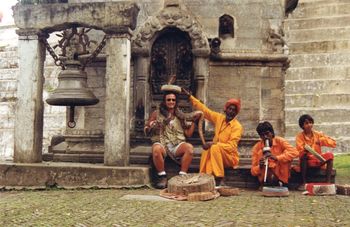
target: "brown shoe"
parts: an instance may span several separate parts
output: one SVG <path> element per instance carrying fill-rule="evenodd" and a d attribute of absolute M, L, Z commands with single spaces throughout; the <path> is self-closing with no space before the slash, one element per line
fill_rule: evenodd
<path fill-rule="evenodd" d="M 155 186 L 155 188 L 159 189 L 163 189 L 167 188 L 167 179 L 166 175 L 163 175 L 158 177 L 158 181 Z"/>

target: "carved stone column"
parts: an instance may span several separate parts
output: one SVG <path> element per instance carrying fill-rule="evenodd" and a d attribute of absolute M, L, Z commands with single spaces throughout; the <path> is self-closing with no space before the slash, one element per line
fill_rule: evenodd
<path fill-rule="evenodd" d="M 106 62 L 106 86 L 105 109 L 105 138 L 104 145 L 105 143 L 104 165 L 125 166 L 129 164 L 129 154 L 130 114 L 129 106 L 130 100 L 130 60 L 131 54 L 130 39 L 130 35 L 126 33 L 121 33 L 117 34 L 110 34 L 107 36 L 106 53 L 107 57 Z"/>
<path fill-rule="evenodd" d="M 149 50 L 147 49 L 139 49 L 138 51 L 134 52 L 135 58 L 135 68 L 134 66 L 136 79 L 135 84 L 135 90 L 134 111 L 136 108 L 137 104 L 141 101 L 144 107 L 145 114 L 144 118 L 147 119 L 149 115 L 150 106 L 149 97 L 149 85 L 148 81 L 149 67 Z M 143 119 L 134 119 L 137 120 L 145 120 Z"/>
<path fill-rule="evenodd" d="M 195 96 L 199 99 L 204 103 L 206 104 L 207 100 L 207 89 L 208 85 L 209 67 L 209 62 L 208 64 L 209 58 L 209 50 L 205 49 L 195 49 L 193 50 L 194 58 L 194 76 L 197 86 L 197 90 Z"/>
<path fill-rule="evenodd" d="M 45 47 L 41 41 L 40 43 L 41 33 L 37 30 L 29 30 L 21 29 L 16 31 L 19 36 L 18 48 L 19 62 L 19 71 L 17 89 L 17 98 L 14 139 L 14 162 L 27 163 L 42 162 L 43 121 L 43 104 L 42 95 L 44 78 L 43 75 L 43 69 L 45 57 Z"/>

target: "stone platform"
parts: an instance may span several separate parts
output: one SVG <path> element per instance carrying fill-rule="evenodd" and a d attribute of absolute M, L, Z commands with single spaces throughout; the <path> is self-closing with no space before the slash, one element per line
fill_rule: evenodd
<path fill-rule="evenodd" d="M 52 162 L 48 162 L 25 164 L 5 162 L 0 162 L 0 189 L 13 189 L 32 188 L 34 189 L 52 187 L 67 188 L 111 188 L 134 187 L 139 187 L 151 184 L 150 183 L 150 167 L 138 166 L 133 165 L 125 167 L 105 166 L 101 164 L 97 164 Z"/>
<path fill-rule="evenodd" d="M 246 188 L 259 188 L 259 183 L 256 177 L 253 177 L 250 172 L 251 164 L 251 157 L 243 153 L 240 158 L 240 163 L 237 169 L 227 168 L 225 171 L 225 181 L 227 185 L 235 187 Z M 148 145 L 141 145 L 133 147 L 130 151 L 130 165 L 144 166 L 144 168 L 150 168 L 150 172 L 149 175 L 151 182 L 155 182 L 156 174 L 151 164 L 151 147 Z M 97 154 L 89 156 L 88 154 L 49 154 L 51 153 L 43 155 L 44 160 L 49 161 L 65 160 L 66 161 L 72 160 L 77 161 L 103 162 L 103 154 Z M 191 173 L 198 173 L 200 160 L 201 150 L 200 146 L 196 145 L 195 146 L 193 159 L 188 172 Z M 166 157 L 165 163 L 166 171 L 169 179 L 170 178 L 177 175 L 180 170 L 180 166 L 170 159 Z M 308 182 L 324 182 L 326 178 L 326 174 L 324 170 L 315 169 L 310 171 L 308 178 Z M 299 186 L 301 177 L 299 173 L 292 171 L 289 185 L 290 189 L 294 189 Z M 336 171 L 334 170 L 332 178 L 333 183 L 335 180 Z M 297 164 L 297 160 L 296 158 L 292 164 Z M 92 156 L 94 156 L 92 160 Z"/>

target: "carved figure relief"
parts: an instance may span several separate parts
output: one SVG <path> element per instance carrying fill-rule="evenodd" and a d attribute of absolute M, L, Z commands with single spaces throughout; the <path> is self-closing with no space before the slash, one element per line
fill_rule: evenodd
<path fill-rule="evenodd" d="M 275 52 L 282 52 L 286 54 L 287 54 L 288 50 L 288 47 L 286 42 L 283 36 L 284 36 L 283 30 L 282 29 L 270 28 L 268 32 L 268 35 L 267 42 L 270 43 L 272 51 Z"/>
<path fill-rule="evenodd" d="M 167 27 L 175 27 L 184 32 L 188 33 L 191 39 L 192 49 L 199 49 L 204 48 L 209 49 L 209 45 L 208 41 L 204 35 L 201 28 L 200 24 L 192 17 L 190 13 L 179 8 L 175 7 L 169 7 L 164 9 L 156 16 L 152 17 L 138 30 L 133 39 L 134 48 L 149 48 L 149 43 L 152 38 L 154 34 L 162 30 Z"/>

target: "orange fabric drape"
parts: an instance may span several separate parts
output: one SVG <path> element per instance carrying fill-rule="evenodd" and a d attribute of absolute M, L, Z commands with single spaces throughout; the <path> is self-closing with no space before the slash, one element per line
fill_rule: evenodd
<path fill-rule="evenodd" d="M 292 160 L 296 157 L 298 157 L 298 151 L 282 137 L 275 136 L 273 139 L 273 144 L 271 148 L 271 154 L 277 157 L 277 161 L 269 159 L 269 170 L 273 171 L 274 175 L 278 177 L 278 179 L 285 183 L 288 183 L 288 179 L 290 174 L 290 168 Z M 264 142 L 260 141 L 255 144 L 252 150 L 252 160 L 251 175 L 258 177 L 259 181 L 262 182 L 264 178 L 264 170 L 266 169 L 260 167 L 259 164 L 260 159 L 263 157 L 263 152 Z"/>
<path fill-rule="evenodd" d="M 202 151 L 201 159 L 200 164 L 200 172 L 203 173 L 212 174 L 217 177 L 224 177 L 224 167 L 237 167 L 239 163 L 238 144 L 239 141 L 243 132 L 243 128 L 236 118 L 227 123 L 225 122 L 226 117 L 225 115 L 211 110 L 208 108 L 197 99 L 191 95 L 190 100 L 195 109 L 200 110 L 204 113 L 204 117 L 209 121 L 214 124 L 215 130 L 215 134 L 213 140 L 214 144 L 212 145 L 210 149 Z"/>
<path fill-rule="evenodd" d="M 336 141 L 322 133 L 313 130 L 312 133 L 312 137 L 310 138 L 306 136 L 303 132 L 298 133 L 296 137 L 296 147 L 299 153 L 299 157 L 302 157 L 305 153 L 304 145 L 305 147 L 306 143 L 327 160 L 332 159 L 334 159 L 334 155 L 330 152 L 322 153 L 321 147 L 324 146 L 334 148 L 336 147 Z M 320 166 L 321 162 L 309 152 L 307 152 L 308 160 L 308 166 L 310 166 L 315 167 Z M 322 168 L 326 168 L 325 164 Z"/>

